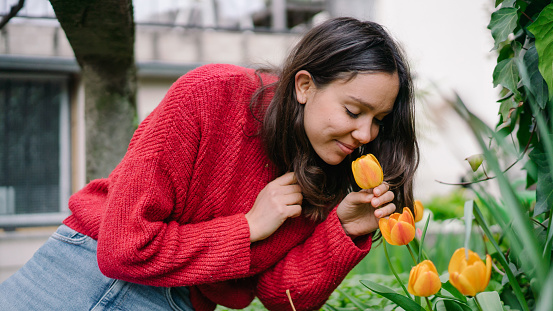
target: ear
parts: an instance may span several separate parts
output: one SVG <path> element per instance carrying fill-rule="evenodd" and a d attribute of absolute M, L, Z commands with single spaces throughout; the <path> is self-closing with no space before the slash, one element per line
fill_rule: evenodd
<path fill-rule="evenodd" d="M 295 78 L 295 85 L 296 97 L 297 101 L 301 104 L 305 104 L 307 100 L 310 88 L 314 86 L 313 83 L 312 78 L 309 72 L 305 70 L 301 70 L 296 73 Z"/>

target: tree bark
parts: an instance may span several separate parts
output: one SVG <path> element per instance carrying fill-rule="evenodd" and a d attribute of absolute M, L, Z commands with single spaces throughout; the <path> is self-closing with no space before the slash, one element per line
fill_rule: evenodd
<path fill-rule="evenodd" d="M 81 68 L 85 94 L 86 152 L 86 175 L 87 181 L 108 176 L 124 155 L 135 127 L 134 121 L 136 117 L 136 69 L 134 55 L 135 27 L 133 16 L 132 0 L 50 0 L 58 20 L 66 35 Z"/>

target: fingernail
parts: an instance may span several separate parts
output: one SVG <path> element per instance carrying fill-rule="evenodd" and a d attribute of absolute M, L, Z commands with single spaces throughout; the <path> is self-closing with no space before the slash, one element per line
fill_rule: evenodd
<path fill-rule="evenodd" d="M 378 218 L 381 218 L 382 216 L 382 212 L 375 212 L 375 216 Z"/>

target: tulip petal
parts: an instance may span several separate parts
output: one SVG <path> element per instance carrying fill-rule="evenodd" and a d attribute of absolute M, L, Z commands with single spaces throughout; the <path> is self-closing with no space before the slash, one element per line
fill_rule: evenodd
<path fill-rule="evenodd" d="M 415 223 L 413 215 L 410 209 L 404 206 L 402 214 L 399 216 L 398 221 L 403 221 L 415 226 Z"/>
<path fill-rule="evenodd" d="M 424 268 L 428 271 L 434 272 L 434 273 L 438 274 L 437 270 L 435 266 L 432 261 L 428 260 L 425 260 L 420 263 L 420 264 L 424 266 Z"/>
<path fill-rule="evenodd" d="M 465 269 L 467 264 L 465 256 L 465 250 L 464 248 L 460 248 L 455 251 L 450 260 L 449 266 L 448 267 L 448 271 L 450 275 L 454 272 L 460 273 Z"/>
<path fill-rule="evenodd" d="M 352 171 L 356 182 L 360 188 L 366 189 L 370 189 L 375 187 L 381 184 L 383 180 L 383 172 L 381 167 L 378 161 L 374 155 L 370 154 L 368 155 L 364 155 L 352 162 Z"/>
<path fill-rule="evenodd" d="M 441 282 L 437 273 L 429 272 L 431 271 L 427 271 L 422 274 L 418 278 L 414 285 L 414 290 L 417 294 L 417 296 L 426 297 L 436 294 L 441 287 Z"/>
<path fill-rule="evenodd" d="M 414 205 L 414 212 L 415 222 L 420 222 L 418 221 L 422 220 L 424 212 L 424 207 L 421 201 L 417 200 L 415 200 Z"/>
<path fill-rule="evenodd" d="M 491 257 L 488 253 L 486 256 L 486 276 L 485 280 L 486 286 L 488 285 L 491 277 L 492 261 Z"/>
<path fill-rule="evenodd" d="M 390 227 L 389 226 L 389 219 L 381 218 L 379 221 L 379 228 L 384 239 L 390 244 L 392 244 L 391 231 Z"/>
<path fill-rule="evenodd" d="M 476 291 L 473 287 L 472 285 L 463 274 L 454 273 L 454 275 L 450 274 L 450 283 L 456 288 L 464 295 L 469 296 L 475 296 L 477 292 Z"/>
<path fill-rule="evenodd" d="M 441 282 L 438 275 L 437 271 L 433 263 L 429 260 L 425 260 L 420 263 L 411 269 L 409 279 L 408 287 L 408 291 L 412 294 L 418 296 L 427 297 L 435 294 L 441 287 Z"/>
<path fill-rule="evenodd" d="M 398 221 L 396 225 L 392 227 L 391 233 L 392 245 L 406 245 L 414 239 L 415 233 L 415 227 L 408 223 L 402 221 Z"/>
<path fill-rule="evenodd" d="M 485 282 L 487 275 L 486 267 L 482 261 L 480 261 L 473 264 L 467 267 L 462 273 L 462 274 L 466 279 L 472 286 L 476 293 L 480 292 L 484 290 L 488 284 Z"/>

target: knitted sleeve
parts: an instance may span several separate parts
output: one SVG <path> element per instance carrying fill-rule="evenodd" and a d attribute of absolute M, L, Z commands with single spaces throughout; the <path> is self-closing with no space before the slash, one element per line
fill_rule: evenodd
<path fill-rule="evenodd" d="M 293 249 L 272 268 L 261 275 L 258 282 L 256 294 L 266 307 L 270 310 L 290 310 L 290 304 L 285 291 L 289 289 L 296 310 L 314 310 L 320 308 L 353 267 L 369 252 L 372 242 L 371 236 L 361 237 L 354 243 L 344 232 L 334 209 L 326 220 L 317 226 L 313 234 L 303 243 Z"/>
<path fill-rule="evenodd" d="M 198 158 L 202 136 L 201 121 L 203 112 L 198 107 L 203 101 L 212 100 L 206 93 L 206 87 L 216 87 L 216 80 L 212 77 L 208 86 L 204 83 L 208 72 L 202 71 L 185 75 L 174 84 L 156 110 L 140 125 L 132 139 L 127 153 L 122 161 L 109 177 L 109 192 L 102 217 L 98 237 L 98 263 L 102 273 L 109 277 L 146 285 L 161 286 L 187 286 L 221 281 L 243 277 L 248 271 L 250 263 L 249 227 L 243 214 L 212 218 L 196 222 L 188 220 L 195 206 L 184 206 L 185 202 L 177 199 L 193 194 L 187 192 L 194 177 L 194 165 Z M 195 214 L 203 212 L 194 210 Z"/>

